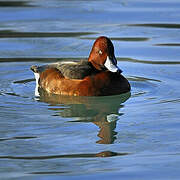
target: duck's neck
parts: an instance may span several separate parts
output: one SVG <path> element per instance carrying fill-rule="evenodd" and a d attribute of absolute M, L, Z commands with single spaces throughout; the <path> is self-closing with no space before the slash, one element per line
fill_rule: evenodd
<path fill-rule="evenodd" d="M 88 63 L 94 71 L 99 72 L 99 71 L 103 71 L 108 70 L 104 67 L 105 68 L 98 66 L 100 65 L 96 64 L 92 61 L 88 61 Z"/>

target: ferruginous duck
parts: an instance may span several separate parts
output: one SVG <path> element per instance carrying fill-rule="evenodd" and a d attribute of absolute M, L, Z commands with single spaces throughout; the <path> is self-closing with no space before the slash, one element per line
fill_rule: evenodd
<path fill-rule="evenodd" d="M 104 36 L 102 36 L 97 38 L 93 45 L 92 49 L 89 56 L 88 60 L 82 60 L 78 62 L 76 61 L 69 61 L 59 62 L 41 66 L 32 66 L 31 69 L 34 73 L 36 81 L 36 90 L 35 94 L 38 95 L 38 89 L 40 88 L 44 90 L 49 93 L 62 95 L 75 96 L 102 96 L 115 95 L 123 93 L 130 91 L 130 85 L 128 81 L 121 73 L 122 73 L 121 69 L 117 65 L 117 61 L 114 54 L 114 47 L 110 39 Z"/>

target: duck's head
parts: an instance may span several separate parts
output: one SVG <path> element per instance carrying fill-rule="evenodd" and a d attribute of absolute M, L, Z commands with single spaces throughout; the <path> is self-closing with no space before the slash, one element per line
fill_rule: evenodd
<path fill-rule="evenodd" d="M 114 47 L 110 39 L 104 36 L 100 36 L 102 37 L 98 37 L 94 43 L 88 59 L 89 62 L 98 70 L 108 70 L 112 72 L 117 72 L 121 73 L 122 71 L 117 65 L 117 61 L 114 54 Z"/>

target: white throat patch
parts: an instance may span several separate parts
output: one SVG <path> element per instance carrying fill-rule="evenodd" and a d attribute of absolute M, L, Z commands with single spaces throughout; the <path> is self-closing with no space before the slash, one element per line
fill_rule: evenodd
<path fill-rule="evenodd" d="M 113 72 L 117 72 L 119 70 L 118 66 L 113 64 L 111 59 L 109 57 L 108 55 L 106 61 L 104 65 L 109 71 Z"/>

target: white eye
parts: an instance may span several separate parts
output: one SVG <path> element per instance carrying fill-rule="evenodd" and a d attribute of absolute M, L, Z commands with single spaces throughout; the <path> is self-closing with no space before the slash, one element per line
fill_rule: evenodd
<path fill-rule="evenodd" d="M 97 52 L 100 54 L 102 54 L 102 51 L 100 50 Z"/>

